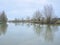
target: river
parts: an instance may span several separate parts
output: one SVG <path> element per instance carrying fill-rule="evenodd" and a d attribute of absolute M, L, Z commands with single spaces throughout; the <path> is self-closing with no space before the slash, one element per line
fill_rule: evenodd
<path fill-rule="evenodd" d="M 46 25 L 38 24 L 24 23 L 9 23 L 5 24 L 0 24 L 0 45 L 60 45 L 60 25 Z"/>

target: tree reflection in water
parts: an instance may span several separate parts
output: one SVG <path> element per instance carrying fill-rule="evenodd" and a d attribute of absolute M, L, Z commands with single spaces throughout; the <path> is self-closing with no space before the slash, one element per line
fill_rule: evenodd
<path fill-rule="evenodd" d="M 16 25 L 14 26 L 22 25 L 20 26 L 24 26 L 24 23 L 14 22 L 16 23 L 12 23 Z"/>
<path fill-rule="evenodd" d="M 51 41 L 51 43 L 54 39 L 55 32 L 59 30 L 56 30 L 59 28 L 55 25 L 56 26 L 51 25 L 47 25 L 46 28 L 44 35 L 45 33 L 45 39 L 47 42 Z"/>
<path fill-rule="evenodd" d="M 53 41 L 54 33 L 50 25 L 47 25 L 46 28 L 44 35 L 45 33 L 45 40 L 48 41 Z"/>
<path fill-rule="evenodd" d="M 44 39 L 45 41 L 50 42 L 48 41 L 52 42 L 54 38 L 54 35 L 58 28 L 58 26 L 54 25 L 56 26 L 50 25 L 43 25 L 37 24 L 33 24 L 33 28 L 37 35 L 38 33 L 39 37 L 41 35 Z M 42 34 L 43 32 L 43 36 Z"/>
<path fill-rule="evenodd" d="M 3 34 L 5 34 L 7 30 L 7 27 L 8 25 L 4 23 L 3 23 L 1 24 L 0 25 L 0 36 Z"/>
<path fill-rule="evenodd" d="M 36 35 L 40 35 L 42 33 L 42 29 L 43 29 L 42 25 L 38 24 L 33 24 L 33 27 L 34 31 L 38 34 Z"/>

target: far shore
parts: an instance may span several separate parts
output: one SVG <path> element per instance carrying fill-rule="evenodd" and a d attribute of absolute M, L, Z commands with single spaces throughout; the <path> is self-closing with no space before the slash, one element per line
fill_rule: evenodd
<path fill-rule="evenodd" d="M 60 24 L 60 22 L 58 23 L 59 22 L 55 23 L 57 22 L 52 23 L 48 23 L 39 21 L 27 20 L 16 20 L 18 21 L 13 20 L 10 20 L 6 22 L 13 23 L 30 23 L 41 24 Z"/>

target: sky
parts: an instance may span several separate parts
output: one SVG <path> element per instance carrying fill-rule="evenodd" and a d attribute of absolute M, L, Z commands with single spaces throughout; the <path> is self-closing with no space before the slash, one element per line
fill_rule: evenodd
<path fill-rule="evenodd" d="M 55 14 L 57 17 L 60 17 L 60 7 L 59 3 L 60 5 L 60 0 L 0 0 L 0 12 L 5 11 L 6 14 L 9 20 L 12 19 L 18 18 L 22 19 L 20 18 L 25 18 L 29 16 L 30 17 L 32 17 L 35 11 L 38 10 L 42 11 L 45 5 L 50 4 L 53 6 Z"/>

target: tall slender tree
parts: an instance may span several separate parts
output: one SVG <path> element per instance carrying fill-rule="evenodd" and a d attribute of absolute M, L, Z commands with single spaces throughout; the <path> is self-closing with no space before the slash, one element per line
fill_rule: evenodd
<path fill-rule="evenodd" d="M 54 16 L 53 8 L 52 5 L 46 5 L 48 6 L 44 6 L 44 14 L 46 18 L 46 23 L 51 23 L 51 21 Z"/>
<path fill-rule="evenodd" d="M 3 23 L 6 23 L 7 21 L 8 20 L 6 15 L 4 11 L 3 11 L 1 15 L 1 19 Z"/>

